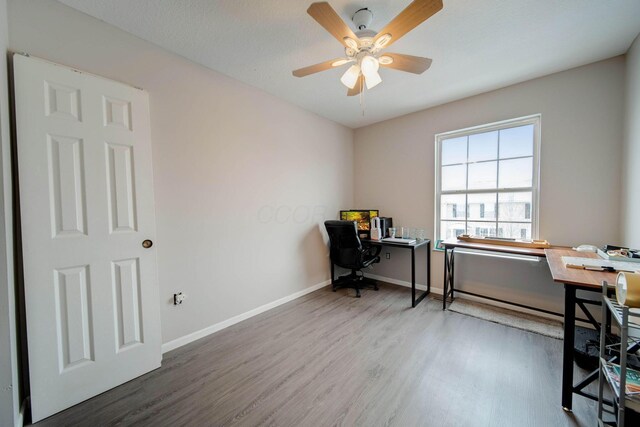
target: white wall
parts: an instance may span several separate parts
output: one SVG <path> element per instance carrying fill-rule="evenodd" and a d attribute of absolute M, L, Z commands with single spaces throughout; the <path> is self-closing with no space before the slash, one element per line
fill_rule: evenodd
<path fill-rule="evenodd" d="M 19 411 L 20 407 L 17 344 L 15 297 L 15 285 L 13 271 L 13 253 L 11 172 L 9 119 L 6 52 L 8 45 L 7 5 L 6 0 L 0 0 L 0 426 L 13 426 L 15 422 L 19 422 Z"/>
<path fill-rule="evenodd" d="M 634 248 L 640 248 L 640 192 L 637 187 L 640 182 L 640 34 L 630 48 L 626 56 L 627 61 L 626 86 L 624 152 L 624 161 L 623 184 L 624 191 L 622 216 L 623 238 L 623 243 Z"/>
<path fill-rule="evenodd" d="M 355 134 L 355 207 L 379 208 L 382 215 L 393 217 L 395 226 L 414 226 L 426 229 L 429 236 L 434 236 L 434 135 L 439 133 L 538 113 L 542 114 L 540 217 L 540 237 L 559 245 L 618 243 L 620 238 L 619 207 L 621 199 L 619 170 L 621 159 L 623 131 L 624 56 L 611 59 L 526 82 L 358 129 Z M 457 284 L 459 288 L 482 292 L 527 304 L 532 304 L 562 312 L 562 290 L 560 285 L 553 284 L 546 263 L 534 263 L 472 256 L 457 259 Z M 410 280 L 407 256 L 399 250 L 375 267 L 376 274 L 406 281 Z M 437 288 L 442 286 L 443 254 L 434 252 L 432 278 Z M 418 282 L 425 283 L 425 262 L 421 253 Z"/>
<path fill-rule="evenodd" d="M 291 105 L 259 90 L 197 65 L 124 32 L 54 1 L 9 0 L 9 41 L 13 49 L 144 88 L 150 95 L 157 226 L 155 241 L 158 252 L 163 342 L 170 341 L 322 282 L 329 278 L 327 248 L 319 225 L 326 218 L 334 218 L 340 208 L 353 205 L 353 131 Z M 184 291 L 188 298 L 182 306 L 174 307 L 169 302 L 175 291 Z"/>

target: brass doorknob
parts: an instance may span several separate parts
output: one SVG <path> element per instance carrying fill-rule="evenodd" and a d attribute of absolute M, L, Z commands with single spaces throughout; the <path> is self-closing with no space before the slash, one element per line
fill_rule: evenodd
<path fill-rule="evenodd" d="M 142 243 L 143 248 L 148 248 L 152 247 L 153 243 L 152 241 L 147 239 L 148 240 L 144 240 Z"/>

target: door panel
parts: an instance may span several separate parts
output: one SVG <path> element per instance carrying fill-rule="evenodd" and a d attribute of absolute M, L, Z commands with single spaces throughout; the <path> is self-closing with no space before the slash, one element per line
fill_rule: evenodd
<path fill-rule="evenodd" d="M 52 228 L 54 238 L 82 235 L 86 235 L 86 210 L 85 197 L 83 141 L 77 138 L 47 135 L 48 143 L 48 159 Z"/>
<path fill-rule="evenodd" d="M 45 102 L 46 116 L 77 121 L 81 121 L 80 98 L 80 92 L 77 88 L 59 84 L 45 80 Z"/>
<path fill-rule="evenodd" d="M 103 103 L 104 113 L 104 125 L 106 126 L 119 127 L 130 131 L 132 130 L 131 123 L 131 107 L 130 102 L 106 97 L 103 97 L 104 101 Z"/>
<path fill-rule="evenodd" d="M 136 217 L 134 200 L 133 171 L 133 164 L 132 157 L 133 147 L 110 143 L 106 143 L 109 190 L 109 204 L 110 230 L 112 233 L 125 232 L 136 232 Z"/>
<path fill-rule="evenodd" d="M 88 269 L 89 265 L 56 270 L 54 281 L 56 312 L 56 319 L 58 338 L 58 353 L 60 364 L 60 373 L 84 363 L 94 361 L 93 353 L 93 330 L 90 323 L 92 318 Z"/>
<path fill-rule="evenodd" d="M 139 271 L 138 264 L 139 260 L 137 258 L 113 262 L 114 304 L 116 308 L 115 313 L 115 319 L 117 335 L 117 350 L 121 351 L 137 344 L 143 343 L 141 324 L 142 319 L 140 315 L 142 310 L 141 304 Z"/>
<path fill-rule="evenodd" d="M 158 291 L 155 245 L 145 250 L 141 241 L 155 237 L 148 96 L 144 91 L 32 57 L 14 55 L 16 118 L 27 328 L 33 421 L 37 421 L 160 366 L 161 359 Z"/>

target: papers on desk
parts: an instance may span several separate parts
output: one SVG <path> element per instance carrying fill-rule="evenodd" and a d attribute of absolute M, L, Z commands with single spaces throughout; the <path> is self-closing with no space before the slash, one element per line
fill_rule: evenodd
<path fill-rule="evenodd" d="M 412 244 L 416 243 L 416 239 L 412 239 L 396 238 L 387 237 L 382 239 L 383 242 L 393 243 L 408 244 Z"/>
<path fill-rule="evenodd" d="M 622 271 L 627 272 L 636 272 L 640 271 L 640 266 L 635 262 L 613 261 L 595 258 L 573 257 L 563 256 L 562 260 L 566 268 L 572 268 L 589 270 L 594 271 L 607 271 L 618 272 Z"/>

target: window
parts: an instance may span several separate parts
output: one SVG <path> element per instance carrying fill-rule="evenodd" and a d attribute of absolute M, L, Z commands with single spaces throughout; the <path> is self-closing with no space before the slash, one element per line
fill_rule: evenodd
<path fill-rule="evenodd" d="M 439 239 L 453 238 L 461 234 L 529 239 L 538 238 L 538 182 L 540 135 L 540 115 L 527 117 L 436 135 L 436 234 Z"/>

